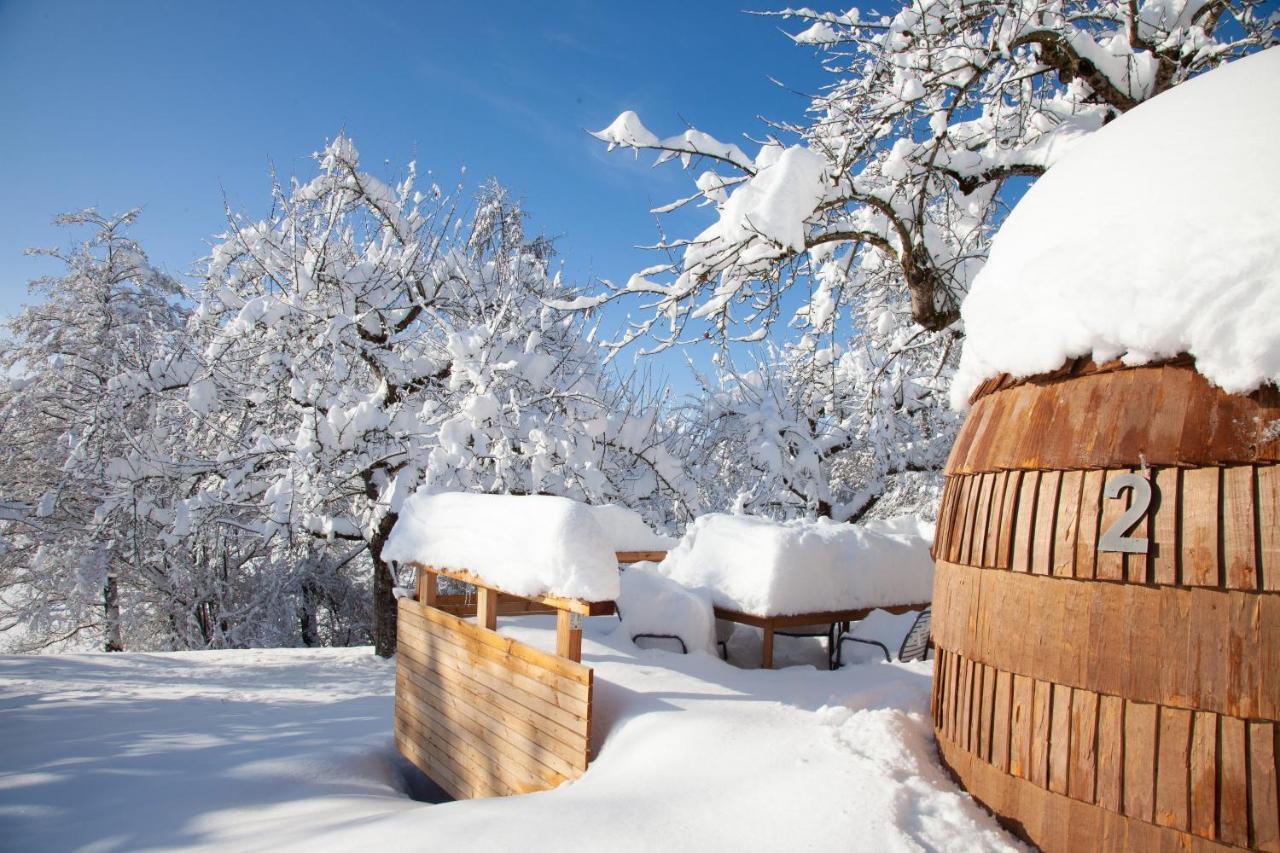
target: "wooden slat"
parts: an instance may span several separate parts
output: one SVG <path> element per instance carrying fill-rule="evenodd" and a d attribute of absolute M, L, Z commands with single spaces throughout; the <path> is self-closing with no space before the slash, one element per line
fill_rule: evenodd
<path fill-rule="evenodd" d="M 1206 712 L 1194 712 L 1190 761 L 1190 830 L 1200 837 L 1212 839 L 1217 838 L 1217 759 L 1218 715 Z"/>
<path fill-rule="evenodd" d="M 1037 498 L 1033 551 L 1033 562 L 1032 571 L 1037 574 L 1050 574 L 1053 566 L 1053 549 L 1055 538 L 1055 518 L 1058 506 L 1061 475 L 1058 471 L 1042 472 Z"/>
<path fill-rule="evenodd" d="M 975 662 L 970 705 L 970 730 L 967 741 L 969 750 L 973 752 L 979 752 L 982 733 L 982 705 L 985 688 L 984 683 L 987 667 L 980 663 Z"/>
<path fill-rule="evenodd" d="M 992 472 L 979 475 L 979 497 L 968 562 L 971 565 L 983 566 L 985 559 L 986 540 L 989 527 L 992 502 L 992 494 L 995 482 L 995 476 Z"/>
<path fill-rule="evenodd" d="M 1247 590 L 1258 589 L 1258 571 L 1255 557 L 1257 540 L 1257 533 L 1254 526 L 1254 466 L 1233 466 L 1222 469 L 1222 519 L 1223 577 L 1227 588 Z"/>
<path fill-rule="evenodd" d="M 1248 802 L 1248 764 L 1246 738 L 1246 722 L 1237 718 L 1222 716 L 1219 720 L 1219 839 L 1243 847 L 1249 845 L 1248 828 L 1249 823 Z"/>
<path fill-rule="evenodd" d="M 662 562 L 666 557 L 668 552 L 665 550 L 642 550 L 640 551 L 618 551 L 615 555 L 618 563 L 623 564 L 631 564 L 639 562 Z"/>
<path fill-rule="evenodd" d="M 1122 789 L 1124 745 L 1124 701 L 1120 696 L 1102 695 L 1099 699 L 1099 711 L 1097 736 L 1098 746 L 1096 765 L 1097 804 L 1108 811 L 1121 812 L 1123 804 L 1121 800 Z"/>
<path fill-rule="evenodd" d="M 1068 471 L 1063 473 L 1059 493 L 1059 502 L 1056 516 L 1054 550 L 1053 571 L 1054 576 L 1073 577 L 1081 496 L 1081 488 L 1085 472 L 1077 471 Z"/>
<path fill-rule="evenodd" d="M 1125 815 L 1149 822 L 1153 821 L 1157 725 L 1157 705 L 1127 701 L 1125 709 L 1124 736 L 1124 783 L 1123 794 Z"/>
<path fill-rule="evenodd" d="M 981 478 L 976 476 L 967 477 L 963 510 L 964 514 L 957 556 L 957 562 L 970 565 L 970 558 L 980 496 Z"/>
<path fill-rule="evenodd" d="M 1049 738 L 1049 789 L 1061 794 L 1067 794 L 1069 790 L 1072 688 L 1064 685 L 1056 684 L 1052 686 L 1052 711 Z"/>
<path fill-rule="evenodd" d="M 970 718 L 973 672 L 974 664 L 969 658 L 960 658 L 960 683 L 957 698 L 958 706 L 956 720 L 956 735 L 955 740 L 962 748 L 969 749 L 968 740 L 970 729 Z"/>
<path fill-rule="evenodd" d="M 1153 583 L 1174 586 L 1180 582 L 1179 524 L 1180 520 L 1180 470 L 1176 468 L 1163 468 L 1154 472 L 1153 481 L 1154 499 L 1151 528 L 1153 573 Z"/>
<path fill-rule="evenodd" d="M 1259 541 L 1262 564 L 1262 588 L 1269 591 L 1280 590 L 1280 465 L 1258 466 L 1256 474 L 1258 492 L 1257 496 Z"/>
<path fill-rule="evenodd" d="M 1029 572 L 1031 568 L 1032 548 L 1035 533 L 1034 526 L 1036 515 L 1036 495 L 1040 478 L 1040 472 L 1036 471 L 1023 472 L 1017 504 L 1011 567 L 1016 572 Z"/>
<path fill-rule="evenodd" d="M 1007 472 L 1004 487 L 1004 493 L 1001 503 L 1001 516 L 997 544 L 996 567 L 1003 569 L 1011 568 L 1017 500 L 1021 489 L 1022 472 Z"/>
<path fill-rule="evenodd" d="M 1040 787 L 1048 787 L 1052 684 L 1044 681 L 1035 681 L 1033 686 L 1031 744 L 1031 766 L 1029 780 Z"/>
<path fill-rule="evenodd" d="M 1098 694 L 1088 690 L 1074 689 L 1072 693 L 1071 722 L 1072 726 L 1070 750 L 1071 754 L 1071 767 L 1068 793 L 1072 798 L 1091 803 L 1095 802 L 1095 785 L 1096 773 Z"/>
<path fill-rule="evenodd" d="M 1003 772 L 1007 772 L 1009 767 L 1009 755 L 1011 735 L 1012 707 L 1012 674 L 997 669 L 993 717 L 992 746 L 991 763 Z"/>
<path fill-rule="evenodd" d="M 1189 782 L 1191 746 L 1192 712 L 1179 709 L 1161 708 L 1159 714 L 1159 752 L 1156 771 L 1156 789 L 1155 822 L 1161 825 L 1183 830 L 1189 829 Z"/>
<path fill-rule="evenodd" d="M 1218 521 L 1221 511 L 1219 495 L 1219 468 L 1205 468 L 1189 469 L 1183 472 L 1182 533 L 1182 565 L 1183 583 L 1190 586 L 1204 586 L 1215 587 L 1219 585 L 1218 544 Z"/>
<path fill-rule="evenodd" d="M 952 559 L 956 552 L 962 524 L 961 506 L 963 501 L 963 492 L 967 484 L 968 478 L 963 476 L 949 476 L 946 480 L 945 493 L 948 504 L 946 510 L 947 523 L 946 536 L 939 543 L 935 543 L 935 558 Z"/>
<path fill-rule="evenodd" d="M 1011 775 L 1021 778 L 1030 778 L 1032 757 L 1032 740 L 1034 680 L 1020 675 L 1014 674 L 1013 680 L 1009 770 Z"/>
<path fill-rule="evenodd" d="M 1250 803 L 1253 848 L 1264 851 L 1280 851 L 1280 816 L 1277 798 L 1277 769 L 1275 739 L 1275 725 L 1270 722 L 1256 722 L 1249 722 L 1250 774 Z"/>
<path fill-rule="evenodd" d="M 1075 577 L 1089 579 L 1096 577 L 1097 542 L 1099 535 L 1099 525 L 1102 508 L 1102 493 L 1105 472 L 1100 470 L 1086 471 L 1083 477 L 1076 546 L 1075 567 Z"/>
<path fill-rule="evenodd" d="M 991 761 L 991 746 L 997 675 L 997 671 L 991 667 L 984 666 L 980 712 L 980 723 L 977 755 L 985 761 Z"/>
<path fill-rule="evenodd" d="M 984 542 L 982 566 L 996 568 L 1001 566 L 999 544 L 1001 531 L 1004 523 L 1003 512 L 1003 504 L 1009 476 L 1008 472 L 998 472 L 993 477 L 993 481 L 990 502 L 990 509 Z"/>

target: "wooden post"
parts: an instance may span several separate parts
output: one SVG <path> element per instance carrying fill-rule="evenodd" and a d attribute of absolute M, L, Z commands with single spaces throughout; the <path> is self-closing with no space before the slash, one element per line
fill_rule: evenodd
<path fill-rule="evenodd" d="M 417 578 L 417 599 L 422 603 L 429 606 L 435 606 L 437 602 L 438 590 L 438 574 L 420 567 Z"/>
<path fill-rule="evenodd" d="M 773 669 L 774 633 L 774 628 L 771 620 L 762 627 L 762 668 L 767 669 Z"/>
<path fill-rule="evenodd" d="M 492 588 L 477 587 L 477 609 L 476 624 L 491 630 L 496 630 L 497 624 L 497 610 L 498 592 Z"/>
<path fill-rule="evenodd" d="M 557 613 L 556 654 L 576 662 L 581 662 L 581 648 L 582 636 L 580 615 L 561 609 Z"/>

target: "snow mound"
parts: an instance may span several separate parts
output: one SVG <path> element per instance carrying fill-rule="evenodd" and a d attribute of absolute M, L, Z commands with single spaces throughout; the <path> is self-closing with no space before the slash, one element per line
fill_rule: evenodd
<path fill-rule="evenodd" d="M 659 566 L 660 570 L 684 586 L 709 589 L 715 605 L 762 616 L 930 602 L 934 567 L 929 551 L 932 533 L 928 525 L 887 522 L 879 530 L 857 525 L 799 520 L 783 523 L 752 516 L 713 514 L 697 518 L 678 545 Z"/>
<path fill-rule="evenodd" d="M 962 409 L 981 381 L 1004 372 L 1020 378 L 1056 369 L 1070 358 L 1091 355 L 1098 362 L 1120 357 L 1132 365 L 1189 352 L 1201 374 L 1230 393 L 1245 393 L 1280 379 L 1280 219 L 1274 207 L 1280 192 L 1280 47 L 1229 64 L 1153 98 L 1081 142 L 1033 185 L 1002 226 L 962 308 L 967 339 L 952 392 L 952 406 Z"/>
<path fill-rule="evenodd" d="M 639 513 L 618 505 L 608 504 L 590 507 L 596 520 L 612 544 L 615 551 L 639 551 L 668 550 L 676 545 L 678 540 L 655 533 L 646 523 Z"/>
<path fill-rule="evenodd" d="M 528 596 L 547 594 L 593 601 L 615 599 L 620 591 L 615 549 L 592 507 L 563 497 L 490 495 L 453 492 L 432 494 L 422 489 L 406 500 L 383 553 L 385 559 L 470 571 L 507 592 Z"/>
<path fill-rule="evenodd" d="M 658 564 L 650 562 L 640 562 L 634 564 L 622 573 L 620 595 L 617 601 L 624 635 L 630 638 L 640 634 L 671 635 L 679 637 L 689 652 L 697 650 L 715 653 L 715 622 L 710 596 L 705 590 L 688 588 L 655 570 Z"/>

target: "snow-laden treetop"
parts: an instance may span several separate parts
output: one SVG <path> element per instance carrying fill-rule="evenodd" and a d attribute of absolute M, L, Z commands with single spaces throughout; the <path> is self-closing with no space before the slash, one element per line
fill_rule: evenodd
<path fill-rule="evenodd" d="M 962 309 L 967 336 L 951 400 L 960 409 L 981 381 L 1004 372 L 1019 377 L 1057 369 L 1069 358 L 1091 356 L 1099 362 L 1120 357 L 1131 365 L 1188 352 L 1203 375 L 1230 393 L 1247 393 L 1280 377 L 1280 47 L 1223 66 L 1140 105 L 1080 143 L 1034 184 L 1003 225 Z"/>

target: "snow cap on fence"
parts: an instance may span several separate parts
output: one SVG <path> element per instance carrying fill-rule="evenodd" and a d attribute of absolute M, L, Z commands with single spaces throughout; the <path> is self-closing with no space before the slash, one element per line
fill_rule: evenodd
<path fill-rule="evenodd" d="M 383 553 L 384 558 L 470 572 L 505 591 L 524 596 L 550 595 L 594 601 L 615 600 L 619 591 L 619 579 L 614 545 L 590 506 L 566 498 L 550 496 L 487 495 L 453 492 L 432 494 L 422 488 L 405 502 Z"/>

